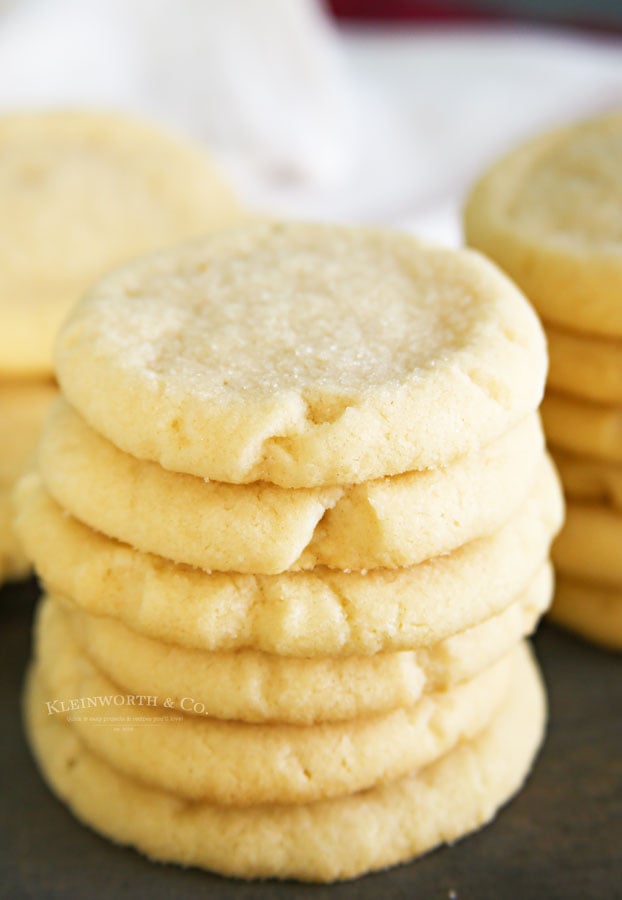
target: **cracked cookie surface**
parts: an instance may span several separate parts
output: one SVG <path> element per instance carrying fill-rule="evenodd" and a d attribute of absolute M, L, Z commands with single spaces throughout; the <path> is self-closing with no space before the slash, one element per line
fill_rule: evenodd
<path fill-rule="evenodd" d="M 492 533 L 516 512 L 531 490 L 543 457 L 543 437 L 538 418 L 534 413 L 491 444 L 441 469 L 414 472 L 361 484 L 308 489 L 285 489 L 263 482 L 247 485 L 232 485 L 167 471 L 156 463 L 137 460 L 94 432 L 64 401 L 48 422 L 38 451 L 39 468 L 46 487 L 61 506 L 90 527 L 147 552 L 207 570 L 271 574 L 320 566 L 354 570 L 408 566 L 453 550 L 470 540 Z"/>
<path fill-rule="evenodd" d="M 347 573 L 324 567 L 266 577 L 232 573 L 208 573 L 141 552 L 96 532 L 65 513 L 46 492 L 36 472 L 23 478 L 18 488 L 17 530 L 47 589 L 93 614 L 112 615 L 149 637 L 210 650 L 252 649 L 297 656 L 358 655 L 430 645 L 490 617 L 514 602 L 546 561 L 550 542 L 559 529 L 564 512 L 561 491 L 552 465 L 546 459 L 531 493 L 519 511 L 498 532 L 465 545 L 452 553 L 403 569 L 377 569 Z"/>

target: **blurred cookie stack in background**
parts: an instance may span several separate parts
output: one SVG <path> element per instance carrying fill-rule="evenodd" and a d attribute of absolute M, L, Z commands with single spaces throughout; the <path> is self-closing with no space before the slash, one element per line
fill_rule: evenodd
<path fill-rule="evenodd" d="M 471 193 L 465 212 L 466 242 L 487 254 L 518 283 L 544 319 L 550 349 L 550 369 L 547 394 L 542 408 L 545 430 L 568 497 L 566 524 L 552 551 L 558 572 L 556 596 L 550 617 L 588 638 L 614 649 L 622 649 L 622 114 L 617 113 L 543 135 L 517 149 L 486 173 Z"/>
<path fill-rule="evenodd" d="M 26 468 L 33 455 L 43 422 L 57 391 L 51 379 L 35 378 L 30 379 L 13 377 L 9 369 L 0 382 L 0 584 L 8 580 L 16 580 L 27 576 L 30 570 L 30 564 L 22 550 L 13 529 L 14 508 L 12 494 L 17 481 Z M 3 306 L 0 317 L 6 319 L 6 313 Z"/>
<path fill-rule="evenodd" d="M 197 865 L 228 875 L 332 881 L 404 861 L 480 827 L 522 786 L 541 740 L 547 713 L 539 673 L 524 640 L 550 602 L 553 581 L 547 553 L 563 517 L 561 496 L 537 415 L 546 372 L 545 342 L 538 321 L 519 291 L 478 254 L 425 247 L 404 234 L 341 227 L 272 224 L 247 227 L 135 262 L 102 280 L 66 321 L 57 345 L 57 370 L 63 394 L 46 426 L 35 471 L 21 480 L 17 526 L 48 592 L 38 614 L 34 659 L 25 699 L 29 739 L 45 779 L 79 818 L 114 840 L 133 845 L 155 859 Z"/>
<path fill-rule="evenodd" d="M 52 346 L 61 321 L 86 289 L 107 270 L 137 255 L 226 226 L 240 216 L 235 200 L 201 149 L 142 122 L 106 113 L 53 112 L 33 114 L 12 114 L 0 118 L 0 198 L 2 222 L 0 229 L 0 581 L 25 576 L 30 568 L 12 531 L 12 488 L 31 456 L 50 402 L 57 392 L 53 382 Z"/>

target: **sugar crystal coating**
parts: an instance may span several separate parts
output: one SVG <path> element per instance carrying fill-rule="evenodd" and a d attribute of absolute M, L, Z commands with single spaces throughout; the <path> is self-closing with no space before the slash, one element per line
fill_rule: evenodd
<path fill-rule="evenodd" d="M 242 483 L 264 479 L 289 488 L 364 481 L 374 477 L 442 465 L 496 437 L 538 405 L 544 384 L 546 356 L 541 326 L 522 297 L 498 271 L 476 254 L 427 247 L 405 234 L 349 227 L 294 224 L 254 224 L 139 261 L 103 280 L 77 308 L 61 333 L 57 350 L 58 375 L 68 399 L 94 428 L 132 455 L 160 462 L 164 467 L 216 480 Z"/>

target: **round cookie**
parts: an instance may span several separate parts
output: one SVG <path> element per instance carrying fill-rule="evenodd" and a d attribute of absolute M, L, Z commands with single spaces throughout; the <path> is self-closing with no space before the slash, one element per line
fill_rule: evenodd
<path fill-rule="evenodd" d="M 250 724 L 185 714 L 163 706 L 168 697 L 153 697 L 157 706 L 136 704 L 136 695 L 123 695 L 117 684 L 103 676 L 80 650 L 70 632 L 46 600 L 37 623 L 35 649 L 37 664 L 59 715 L 65 715 L 91 751 L 128 776 L 191 801 L 204 800 L 220 804 L 244 806 L 268 803 L 295 804 L 352 793 L 395 779 L 423 767 L 447 753 L 456 744 L 473 737 L 485 727 L 503 701 L 525 651 L 522 646 L 470 680 L 448 690 L 423 696 L 415 705 L 378 716 L 307 726 L 280 724 Z M 116 698 L 132 701 L 120 705 L 70 708 L 72 698 Z M 60 711 L 64 700 L 70 711 Z"/>
<path fill-rule="evenodd" d="M 23 551 L 17 539 L 13 529 L 14 509 L 11 492 L 0 487 L 0 585 L 9 580 L 17 580 L 27 577 L 30 570 L 30 563 Z"/>
<path fill-rule="evenodd" d="M 155 460 L 168 469 L 219 481 L 243 483 L 265 480 L 290 488 L 361 482 L 414 469 L 439 467 L 490 442 L 538 407 L 545 381 L 546 349 L 539 321 L 521 294 L 496 268 L 477 254 L 425 246 L 406 234 L 347 226 L 272 223 L 255 224 L 138 261 L 102 280 L 68 318 L 57 344 L 57 373 L 67 399 L 99 433 L 136 458 Z"/>
<path fill-rule="evenodd" d="M 531 767 L 543 735 L 545 720 L 545 696 L 536 666 L 526 654 L 505 702 L 487 729 L 424 770 L 360 794 L 300 806 L 222 807 L 201 802 L 191 804 L 170 794 L 149 788 L 113 769 L 88 750 L 73 728 L 46 712 L 47 693 L 36 672 L 30 673 L 25 694 L 25 722 L 30 744 L 46 782 L 80 820 L 116 842 L 130 845 L 156 860 L 204 867 L 225 875 L 246 878 L 286 878 L 328 882 L 350 878 L 411 859 L 442 843 L 451 843 L 492 819 L 497 811 L 519 789 Z"/>
<path fill-rule="evenodd" d="M 622 650 L 622 589 L 606 587 L 572 578 L 560 577 L 557 584 L 554 603 L 548 615 L 552 620 L 589 640 L 596 642 L 611 650 Z"/>
<path fill-rule="evenodd" d="M 546 435 L 552 445 L 574 454 L 583 455 L 607 462 L 622 463 L 622 407 L 604 406 L 573 399 L 564 395 L 547 392 L 541 407 L 542 418 Z"/>
<path fill-rule="evenodd" d="M 595 502 L 600 504 L 611 505 L 622 510 L 622 465 L 589 459 L 560 451 L 554 451 L 554 457 L 566 495 L 573 499 Z"/>
<path fill-rule="evenodd" d="M 42 425 L 58 392 L 52 381 L 30 382 L 0 382 L 0 486 L 10 489 L 29 464 L 41 431 Z"/>
<path fill-rule="evenodd" d="M 0 584 L 5 579 L 15 579 L 25 577 L 30 569 L 30 564 L 18 542 L 13 529 L 14 509 L 12 495 L 16 482 L 30 463 L 41 429 L 42 424 L 57 393 L 52 382 L 37 382 L 0 382 Z"/>
<path fill-rule="evenodd" d="M 0 198 L 5 223 L 0 251 L 0 294 L 4 299 L 0 309 L 0 373 L 15 375 L 48 375 L 52 368 L 52 343 L 65 315 L 91 284 L 111 268 L 147 252 L 152 252 L 180 240 L 202 235 L 240 219 L 236 202 L 202 149 L 150 124 L 115 114 L 77 111 L 6 115 L 0 119 Z"/>
<path fill-rule="evenodd" d="M 434 644 L 503 610 L 524 591 L 546 559 L 550 542 L 559 529 L 563 515 L 563 500 L 551 462 L 546 460 L 533 490 L 520 512 L 495 534 L 472 542 L 446 556 L 435 558 L 417 566 L 395 570 L 381 569 L 349 574 L 325 568 L 276 576 L 208 574 L 133 549 L 93 531 L 66 514 L 48 496 L 35 473 L 24 478 L 19 487 L 17 529 L 50 593 L 64 597 L 91 613 L 114 616 L 146 636 L 191 647 L 213 650 L 251 649 L 296 656 L 365 655 L 381 651 L 410 649 Z"/>
<path fill-rule="evenodd" d="M 97 434 L 65 403 L 60 401 L 47 425 L 39 450 L 39 468 L 46 487 L 61 506 L 90 527 L 147 552 L 206 570 L 272 574 L 324 565 L 345 570 L 413 565 L 496 530 L 520 507 L 531 489 L 543 454 L 543 435 L 537 414 L 533 414 L 490 445 L 439 470 L 421 471 L 351 486 L 289 490 L 263 482 L 251 485 L 232 485 L 171 472 L 154 463 L 134 459 Z"/>
<path fill-rule="evenodd" d="M 510 153 L 487 172 L 474 187 L 467 202 L 464 217 L 467 243 L 485 253 L 499 264 L 525 292 L 546 321 L 578 331 L 611 337 L 622 337 L 622 306 L 619 301 L 622 291 L 622 176 L 619 162 L 622 155 L 622 114 L 616 113 L 539 136 Z"/>
<path fill-rule="evenodd" d="M 586 335 L 580 335 L 547 326 L 547 338 L 549 353 L 549 364 L 548 385 L 554 389 L 589 401 L 606 404 L 622 405 L 622 340 L 607 340 Z"/>
<path fill-rule="evenodd" d="M 562 574 L 583 580 L 593 580 L 598 583 L 622 587 L 622 512 L 603 505 L 574 502 L 570 501 L 567 505 L 566 521 L 552 548 L 552 559 Z"/>
<path fill-rule="evenodd" d="M 94 616 L 56 601 L 56 615 L 65 617 L 82 652 L 91 659 L 99 670 L 129 693 L 166 695 L 184 712 L 249 722 L 275 721 L 306 725 L 321 721 L 333 721 L 369 715 L 415 704 L 424 692 L 444 689 L 470 678 L 499 659 L 532 630 L 550 602 L 552 591 L 551 567 L 547 564 L 523 594 L 503 611 L 485 621 L 429 647 L 393 653 L 380 653 L 365 657 L 317 658 L 286 657 L 249 650 L 218 654 L 148 639 L 109 616 Z"/>

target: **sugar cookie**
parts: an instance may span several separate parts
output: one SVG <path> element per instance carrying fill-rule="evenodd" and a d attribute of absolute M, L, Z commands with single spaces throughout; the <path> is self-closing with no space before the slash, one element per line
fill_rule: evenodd
<path fill-rule="evenodd" d="M 252 225 L 141 260 L 103 279 L 69 317 L 57 343 L 57 373 L 67 399 L 99 433 L 136 458 L 155 460 L 168 469 L 219 481 L 243 483 L 265 480 L 290 488 L 359 482 L 416 469 L 439 467 L 490 442 L 538 407 L 542 395 L 546 368 L 545 342 L 538 320 L 520 293 L 497 269 L 477 254 L 425 246 L 409 235 L 363 228 L 289 223 Z"/>
<path fill-rule="evenodd" d="M 586 638 L 613 650 L 622 650 L 622 588 L 612 588 L 572 578 L 560 577 L 558 581 L 554 603 L 549 614 L 552 620 Z"/>
<path fill-rule="evenodd" d="M 562 496 L 552 465 L 546 461 L 533 491 L 521 510 L 497 533 L 466 545 L 452 553 L 403 570 L 381 569 L 349 574 L 324 568 L 276 576 L 212 574 L 174 564 L 154 555 L 144 554 L 97 533 L 65 514 L 43 490 L 37 474 L 27 476 L 19 486 L 16 528 L 48 590 L 95 614 L 115 616 L 132 628 L 152 638 L 210 650 L 253 649 L 296 656 L 358 655 L 430 645 L 489 618 L 516 600 L 545 561 L 550 541 L 559 529 L 563 515 Z"/>
<path fill-rule="evenodd" d="M 510 153 L 483 175 L 470 194 L 465 211 L 465 227 L 467 243 L 485 253 L 498 263 L 525 292 L 546 321 L 577 331 L 618 338 L 622 337 L 622 222 L 619 209 L 622 203 L 622 114 L 615 113 L 538 136 Z"/>
<path fill-rule="evenodd" d="M 342 570 L 413 565 L 496 530 L 521 506 L 533 485 L 543 453 L 543 434 L 535 413 L 481 451 L 459 459 L 442 470 L 421 471 L 351 486 L 289 490 L 265 482 L 251 485 L 230 485 L 166 471 L 156 463 L 135 460 L 95 433 L 66 403 L 59 403 L 47 424 L 39 450 L 39 466 L 46 487 L 63 508 L 91 527 L 141 550 L 204 569 L 269 574 L 324 565 Z"/>
<path fill-rule="evenodd" d="M 547 326 L 547 339 L 549 351 L 549 366 L 548 383 L 554 390 L 594 402 L 622 406 L 622 340 L 597 338 Z"/>
<path fill-rule="evenodd" d="M 0 118 L 0 195 L 4 223 L 0 253 L 0 373 L 18 375 L 50 374 L 52 365 L 52 343 L 66 313 L 92 283 L 110 269 L 142 253 L 154 251 L 180 240 L 198 236 L 238 220 L 240 214 L 231 193 L 201 149 L 152 125 L 120 115 L 97 112 L 44 112 L 6 115 Z"/>
<path fill-rule="evenodd" d="M 543 422 L 547 438 L 553 446 L 577 455 L 583 455 L 607 462 L 622 463 L 622 407 L 604 406 L 573 399 L 564 395 L 547 392 L 541 408 Z"/>
<path fill-rule="evenodd" d="M 474 739 L 459 746 L 441 760 L 415 774 L 359 794 L 300 806 L 222 807 L 201 802 L 191 804 L 171 794 L 149 788 L 110 767 L 87 749 L 73 728 L 46 712 L 46 690 L 35 670 L 28 680 L 25 698 L 26 727 L 33 752 L 48 784 L 81 821 L 118 843 L 132 845 L 153 859 L 203 867 L 227 875 L 245 878 L 270 877 L 329 882 L 350 878 L 411 859 L 442 843 L 450 843 L 490 821 L 498 810 L 522 785 L 542 739 L 545 719 L 545 697 L 535 663 L 525 654 L 524 669 L 514 677 L 509 697 L 487 729 Z"/>
<path fill-rule="evenodd" d="M 42 424 L 57 393 L 56 389 L 51 382 L 0 382 L 0 585 L 4 579 L 24 578 L 30 570 L 30 565 L 13 531 L 14 508 L 12 496 L 16 481 L 29 465 L 39 436 Z"/>
<path fill-rule="evenodd" d="M 187 714 L 164 706 L 167 696 L 154 698 L 158 705 L 136 705 L 136 695 L 124 695 L 118 686 L 100 673 L 80 649 L 49 600 L 43 603 L 36 632 L 35 654 L 41 675 L 49 690 L 54 709 L 77 698 L 132 700 L 117 706 L 97 704 L 54 714 L 65 715 L 90 750 L 130 777 L 194 801 L 200 800 L 242 806 L 270 803 L 303 803 L 353 793 L 400 777 L 441 757 L 459 742 L 470 739 L 486 726 L 504 699 L 526 651 L 521 646 L 472 679 L 445 691 L 424 695 L 415 705 L 385 714 L 344 721 L 310 725 L 250 724 Z"/>
<path fill-rule="evenodd" d="M 555 463 L 558 469 L 564 489 L 569 498 L 611 505 L 622 510 L 622 465 L 595 460 L 556 450 L 554 454 Z"/>
<path fill-rule="evenodd" d="M 622 512 L 603 505 L 570 501 L 567 505 L 567 513 L 564 527 L 553 545 L 552 554 L 553 561 L 563 574 L 583 580 L 593 580 L 598 583 L 622 587 Z"/>
<path fill-rule="evenodd" d="M 30 570 L 30 564 L 13 530 L 13 521 L 15 512 L 10 491 L 0 487 L 0 585 L 7 580 L 14 580 L 25 578 Z"/>
<path fill-rule="evenodd" d="M 64 608 L 57 604 L 58 615 L 64 614 L 81 649 L 104 674 L 130 693 L 166 695 L 187 712 L 249 722 L 275 721 L 305 724 L 364 716 L 414 704 L 423 693 L 448 687 L 470 678 L 506 654 L 522 638 L 531 632 L 550 603 L 552 592 L 551 570 L 548 563 L 519 598 L 499 613 L 481 623 L 429 647 L 393 653 L 380 653 L 363 657 L 310 658 L 286 657 L 250 650 L 216 653 L 155 641 L 136 632 L 110 616 L 93 616 L 67 603 Z"/>

